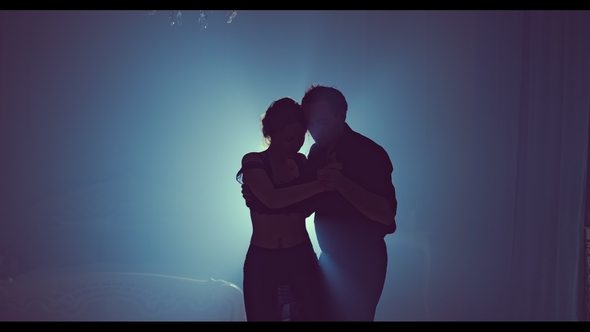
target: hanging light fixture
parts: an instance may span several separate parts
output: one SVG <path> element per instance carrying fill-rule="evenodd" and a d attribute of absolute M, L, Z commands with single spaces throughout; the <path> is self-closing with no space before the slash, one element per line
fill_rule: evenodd
<path fill-rule="evenodd" d="M 173 10 L 168 12 L 168 19 L 170 27 L 182 25 L 183 21 L 183 12 L 180 10 Z M 201 31 L 205 29 L 209 26 L 209 15 L 214 11 L 210 10 L 198 10 L 198 15 L 197 22 L 199 26 Z M 225 22 L 229 24 L 235 19 L 238 14 L 236 10 L 226 10 L 225 13 Z M 158 13 L 163 11 L 151 10 L 146 10 L 146 16 L 151 18 L 155 17 Z"/>

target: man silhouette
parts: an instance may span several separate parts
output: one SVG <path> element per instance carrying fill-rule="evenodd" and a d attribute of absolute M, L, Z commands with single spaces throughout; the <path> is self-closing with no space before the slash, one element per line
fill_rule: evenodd
<path fill-rule="evenodd" d="M 307 164 L 302 177 L 311 181 L 315 176 L 333 190 L 314 196 L 315 215 L 314 221 L 318 242 L 321 248 L 320 265 L 326 277 L 326 288 L 330 310 L 328 320 L 372 321 L 384 285 L 387 266 L 387 253 L 384 236 L 396 230 L 395 216 L 397 209 L 396 195 L 391 176 L 393 168 L 387 152 L 378 144 L 351 129 L 346 122 L 348 105 L 342 93 L 333 87 L 312 85 L 307 90 L 301 102 L 308 125 L 308 129 L 315 142 L 310 149 Z M 341 163 L 341 169 L 325 168 L 331 163 Z"/>

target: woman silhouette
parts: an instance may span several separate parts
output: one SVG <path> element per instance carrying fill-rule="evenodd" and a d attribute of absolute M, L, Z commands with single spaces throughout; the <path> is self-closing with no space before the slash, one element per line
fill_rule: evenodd
<path fill-rule="evenodd" d="M 242 160 L 242 166 L 237 175 L 237 181 L 249 188 L 254 196 L 246 203 L 250 209 L 253 231 L 249 248 L 245 258 L 243 288 L 247 319 L 251 321 L 276 321 L 281 319 L 277 305 L 277 288 L 282 285 L 288 285 L 296 303 L 299 314 L 297 320 L 312 321 L 320 319 L 323 308 L 321 298 L 321 276 L 318 261 L 305 226 L 305 219 L 313 212 L 309 198 L 327 189 L 318 180 L 302 184 L 297 181 L 301 170 L 306 162 L 306 156 L 298 152 L 303 145 L 307 129 L 305 119 L 300 105 L 291 98 L 282 98 L 272 103 L 265 113 L 262 122 L 262 132 L 269 145 L 265 151 L 247 153 Z"/>

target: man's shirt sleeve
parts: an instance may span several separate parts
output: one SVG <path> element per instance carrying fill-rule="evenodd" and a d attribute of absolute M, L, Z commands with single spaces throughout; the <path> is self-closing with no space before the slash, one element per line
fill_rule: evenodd
<path fill-rule="evenodd" d="M 365 189 L 369 191 L 385 198 L 389 205 L 392 211 L 394 219 L 386 231 L 388 233 L 393 233 L 395 230 L 395 218 L 397 211 L 397 202 L 395 188 L 392 181 L 393 166 L 386 151 L 380 147 L 374 150 L 371 156 L 367 156 L 365 163 L 367 169 L 365 170 L 367 177 L 366 185 Z"/>

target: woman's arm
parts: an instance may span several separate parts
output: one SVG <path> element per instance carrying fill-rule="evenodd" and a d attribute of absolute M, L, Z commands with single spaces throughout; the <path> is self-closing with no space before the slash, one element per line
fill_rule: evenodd
<path fill-rule="evenodd" d="M 283 188 L 279 189 L 275 189 L 273 184 L 266 171 L 261 168 L 251 168 L 244 171 L 243 176 L 243 183 L 248 186 L 254 195 L 264 204 L 268 207 L 273 209 L 280 208 L 299 202 L 327 190 L 318 180 L 307 183 Z M 242 160 L 242 166 L 249 162 L 257 162 L 261 163 L 260 157 L 255 153 L 251 153 L 244 156 Z"/>

